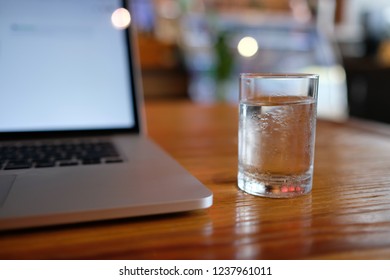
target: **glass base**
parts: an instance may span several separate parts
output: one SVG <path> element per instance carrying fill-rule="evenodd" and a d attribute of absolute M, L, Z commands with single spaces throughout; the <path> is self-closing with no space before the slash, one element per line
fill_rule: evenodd
<path fill-rule="evenodd" d="M 296 176 L 280 176 L 272 175 L 253 176 L 249 176 L 239 172 L 238 175 L 238 187 L 242 190 L 250 194 L 258 196 L 273 198 L 290 198 L 299 196 L 304 195 L 310 193 L 312 186 L 312 176 L 307 174 Z"/>

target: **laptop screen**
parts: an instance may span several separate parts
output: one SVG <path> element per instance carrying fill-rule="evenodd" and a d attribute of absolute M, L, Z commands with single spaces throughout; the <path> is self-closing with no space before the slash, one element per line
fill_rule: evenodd
<path fill-rule="evenodd" d="M 135 101 L 132 92 L 134 90 L 129 66 L 128 35 L 125 27 L 128 15 L 114 12 L 123 5 L 121 0 L 0 0 L 0 132 L 27 132 L 131 129 L 136 127 Z"/>

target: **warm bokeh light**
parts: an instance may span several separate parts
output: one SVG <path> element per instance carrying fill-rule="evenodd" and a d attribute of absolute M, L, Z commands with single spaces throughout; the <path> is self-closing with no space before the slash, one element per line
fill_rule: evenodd
<path fill-rule="evenodd" d="M 243 37 L 239 42 L 237 48 L 240 55 L 246 57 L 250 57 L 256 54 L 258 50 L 258 44 L 256 40 L 252 37 Z"/>
<path fill-rule="evenodd" d="M 123 29 L 127 28 L 130 24 L 131 20 L 131 18 L 130 14 L 128 10 L 124 8 L 119 8 L 112 13 L 111 20 L 114 27 L 119 29 Z"/>

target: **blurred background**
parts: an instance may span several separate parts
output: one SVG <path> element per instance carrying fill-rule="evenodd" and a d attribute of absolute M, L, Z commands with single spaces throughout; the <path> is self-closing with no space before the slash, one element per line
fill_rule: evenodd
<path fill-rule="evenodd" d="M 145 96 L 146 100 L 177 99 L 187 99 L 201 103 L 223 102 L 236 103 L 238 99 L 238 78 L 240 72 L 299 72 L 316 73 L 320 75 L 318 114 L 320 118 L 340 121 L 352 116 L 390 123 L 390 49 L 390 0 L 133 0 L 133 20 L 137 28 Z"/>

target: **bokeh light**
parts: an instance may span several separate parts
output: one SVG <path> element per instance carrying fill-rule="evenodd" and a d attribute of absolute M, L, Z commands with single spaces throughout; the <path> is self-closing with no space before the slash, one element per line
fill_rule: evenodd
<path fill-rule="evenodd" d="M 251 37 L 248 36 L 241 39 L 238 44 L 237 49 L 240 55 L 246 57 L 251 57 L 257 53 L 258 49 L 258 44 L 256 40 L 252 37 Z"/>
<path fill-rule="evenodd" d="M 112 23 L 115 28 L 119 29 L 123 29 L 127 28 L 130 24 L 131 20 L 131 18 L 130 14 L 128 10 L 124 8 L 119 8 L 113 12 L 111 18 Z"/>

